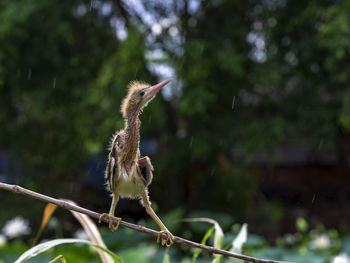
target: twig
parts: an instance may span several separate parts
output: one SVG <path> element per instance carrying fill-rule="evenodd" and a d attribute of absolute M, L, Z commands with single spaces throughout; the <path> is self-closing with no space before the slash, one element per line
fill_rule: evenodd
<path fill-rule="evenodd" d="M 0 189 L 8 190 L 15 193 L 24 195 L 42 201 L 54 204 L 65 209 L 72 210 L 80 213 L 85 214 L 93 218 L 100 219 L 101 214 L 76 205 L 71 204 L 64 201 L 47 196 L 27 189 L 16 185 L 12 185 L 4 183 L 0 183 Z M 215 254 L 221 254 L 230 257 L 232 257 L 256 263 L 290 263 L 292 262 L 279 261 L 262 259 L 236 253 L 231 252 L 213 247 L 194 242 L 180 237 L 174 236 L 175 240 L 174 239 L 175 243 L 180 243 L 205 250 Z M 121 221 L 120 225 L 141 232 L 157 236 L 159 232 L 142 226 L 123 221 Z M 107 218 L 102 218 L 104 222 L 108 223 Z M 166 234 L 163 234 L 165 239 L 167 238 Z"/>

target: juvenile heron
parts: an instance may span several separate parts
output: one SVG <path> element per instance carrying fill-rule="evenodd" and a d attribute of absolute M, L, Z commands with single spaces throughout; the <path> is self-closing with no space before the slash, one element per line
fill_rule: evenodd
<path fill-rule="evenodd" d="M 163 86 L 169 83 L 172 79 L 168 79 L 153 86 L 150 86 L 142 82 L 134 81 L 129 84 L 127 95 L 123 101 L 121 106 L 121 110 L 125 123 L 124 129 L 118 131 L 113 135 L 108 156 L 108 161 L 105 173 L 105 177 L 107 188 L 112 194 L 113 199 L 110 209 L 109 214 L 103 213 L 100 218 L 100 223 L 103 217 L 109 217 L 109 227 L 111 231 L 117 230 L 120 224 L 121 218 L 114 217 L 115 209 L 120 197 L 124 197 L 134 199 L 139 199 L 149 215 L 153 218 L 161 230 L 158 234 L 157 242 L 161 241 L 161 244 L 170 247 L 174 242 L 173 236 L 152 209 L 150 199 L 149 201 L 148 186 L 152 183 L 154 169 L 151 163 L 150 158 L 146 156 L 141 158 L 139 147 L 139 140 L 140 136 L 139 132 L 141 123 L 139 119 L 139 115 L 144 107 L 153 99 Z M 162 237 L 164 232 L 168 238 Z"/>

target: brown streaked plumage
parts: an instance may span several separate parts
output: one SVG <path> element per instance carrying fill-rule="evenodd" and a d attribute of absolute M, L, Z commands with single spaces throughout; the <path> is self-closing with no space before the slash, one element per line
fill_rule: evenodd
<path fill-rule="evenodd" d="M 169 247 L 173 244 L 174 240 L 173 236 L 155 213 L 151 207 L 148 191 L 148 187 L 151 183 L 153 178 L 153 167 L 150 160 L 147 156 L 140 158 L 139 141 L 140 136 L 139 133 L 141 123 L 139 119 L 139 114 L 142 110 L 155 96 L 160 89 L 171 81 L 171 78 L 151 87 L 145 83 L 134 81 L 129 84 L 127 95 L 123 101 L 121 106 L 121 110 L 125 123 L 124 129 L 116 132 L 113 136 L 109 150 L 108 159 L 105 175 L 107 189 L 112 192 L 113 198 L 109 214 L 102 214 L 100 220 L 107 215 L 110 219 L 109 228 L 113 231 L 118 229 L 121 218 L 117 218 L 118 224 L 114 225 L 112 218 L 114 214 L 116 206 L 120 197 L 140 199 L 147 212 L 155 221 L 162 231 L 159 233 L 157 241 L 161 240 L 162 245 L 166 245 Z M 166 240 L 162 238 L 162 233 L 166 233 L 168 238 Z"/>

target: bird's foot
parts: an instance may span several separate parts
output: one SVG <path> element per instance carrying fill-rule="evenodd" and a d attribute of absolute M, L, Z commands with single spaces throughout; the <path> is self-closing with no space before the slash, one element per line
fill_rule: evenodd
<path fill-rule="evenodd" d="M 163 230 L 158 233 L 157 239 L 157 243 L 161 243 L 164 247 L 165 244 L 169 249 L 174 243 L 174 236 L 167 230 Z M 167 236 L 167 238 L 165 238 L 164 239 L 163 234 L 166 234 Z"/>
<path fill-rule="evenodd" d="M 99 218 L 99 223 L 101 223 L 103 221 L 109 221 L 109 228 L 112 232 L 118 230 L 120 223 L 122 220 L 121 218 L 112 216 L 106 213 L 103 213 Z"/>

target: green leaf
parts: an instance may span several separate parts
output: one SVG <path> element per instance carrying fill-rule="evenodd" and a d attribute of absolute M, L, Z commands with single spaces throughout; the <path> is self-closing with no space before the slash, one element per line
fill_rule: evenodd
<path fill-rule="evenodd" d="M 214 225 L 215 232 L 214 233 L 214 247 L 217 248 L 221 249 L 222 247 L 223 240 L 224 236 L 224 234 L 219 224 L 216 222 Z M 220 263 L 222 260 L 222 255 L 218 254 L 214 254 L 214 258 L 212 262 L 215 263 Z"/>
<path fill-rule="evenodd" d="M 98 245 L 104 248 L 107 248 L 98 229 L 96 225 L 89 216 L 70 210 L 70 211 L 73 215 L 79 222 L 82 226 L 89 237 L 89 238 L 93 243 Z M 97 252 L 99 253 L 101 260 L 102 263 L 112 263 L 115 261 L 105 253 L 99 250 Z M 71 200 L 65 199 L 59 199 L 69 203 L 70 203 L 74 205 L 78 205 L 76 203 Z"/>
<path fill-rule="evenodd" d="M 214 227 L 210 227 L 204 236 L 201 242 L 202 245 L 205 245 L 207 240 L 212 234 L 214 230 Z M 195 252 L 192 259 L 192 263 L 194 263 L 201 252 L 203 250 L 199 248 L 196 248 Z"/>
<path fill-rule="evenodd" d="M 46 251 L 54 247 L 62 244 L 77 243 L 82 244 L 86 244 L 103 251 L 110 255 L 116 263 L 122 263 L 121 259 L 111 251 L 96 244 L 90 241 L 79 239 L 74 239 L 68 238 L 66 239 L 57 239 L 53 240 L 43 243 L 39 244 L 23 253 L 15 262 L 16 263 L 21 263 Z"/>
<path fill-rule="evenodd" d="M 168 253 L 168 248 L 165 252 L 162 262 L 163 263 L 172 263 L 170 261 L 170 257 Z"/>
<path fill-rule="evenodd" d="M 214 231 L 215 229 L 214 236 L 214 247 L 217 248 L 221 249 L 224 236 L 224 234 L 218 222 L 217 221 L 210 218 L 206 218 L 202 217 L 204 218 L 193 218 L 183 219 L 183 221 L 188 222 L 205 222 L 210 223 L 214 225 Z M 212 262 L 215 263 L 220 263 L 222 258 L 222 255 L 216 254 L 214 254 L 214 258 Z"/>
<path fill-rule="evenodd" d="M 118 255 L 124 262 L 130 262 L 145 263 L 149 263 L 153 262 L 150 258 L 150 257 L 154 250 L 154 246 L 145 246 L 135 247 L 135 243 L 131 243 L 127 249 L 123 249 Z M 145 256 L 148 255 L 150 256 Z"/>
<path fill-rule="evenodd" d="M 54 258 L 54 259 L 49 262 L 49 263 L 53 263 L 59 260 L 62 262 L 60 263 L 66 263 L 66 261 L 63 255 L 58 255 L 58 256 Z"/>

